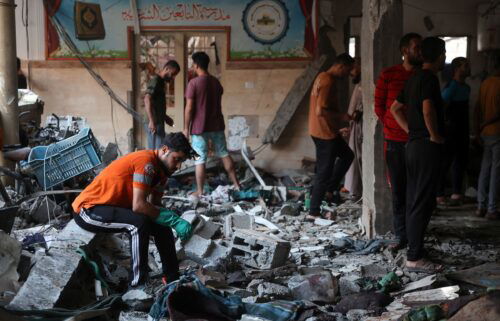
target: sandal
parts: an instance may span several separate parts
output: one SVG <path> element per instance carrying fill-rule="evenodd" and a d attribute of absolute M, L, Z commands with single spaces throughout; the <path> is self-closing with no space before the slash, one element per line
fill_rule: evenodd
<path fill-rule="evenodd" d="M 427 260 L 420 260 L 424 263 L 423 264 L 418 266 L 413 267 L 409 267 L 406 265 L 407 270 L 410 272 L 433 274 L 441 271 L 445 268 L 443 266 L 432 262 Z"/>

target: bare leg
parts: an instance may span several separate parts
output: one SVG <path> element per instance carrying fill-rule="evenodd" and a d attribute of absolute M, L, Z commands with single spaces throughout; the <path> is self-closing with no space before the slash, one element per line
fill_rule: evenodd
<path fill-rule="evenodd" d="M 203 195 L 205 179 L 206 176 L 205 171 L 205 164 L 198 164 L 197 166 L 196 164 L 195 175 L 196 173 L 197 190 L 194 194 L 198 196 L 199 196 Z"/>
<path fill-rule="evenodd" d="M 222 158 L 222 161 L 225 169 L 228 174 L 230 179 L 235 187 L 235 188 L 240 189 L 239 181 L 238 181 L 235 170 L 234 165 L 234 163 L 230 155 L 227 156 Z"/>

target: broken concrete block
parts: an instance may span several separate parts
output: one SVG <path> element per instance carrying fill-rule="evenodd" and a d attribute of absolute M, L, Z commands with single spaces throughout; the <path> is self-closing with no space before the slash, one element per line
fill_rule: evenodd
<path fill-rule="evenodd" d="M 76 272 L 79 267 L 82 260 L 81 256 L 75 251 L 78 247 L 89 245 L 94 238 L 96 234 L 81 229 L 73 220 L 57 235 L 57 239 L 66 240 L 63 242 L 55 242 L 50 249 L 49 254 L 41 258 L 32 269 L 30 275 L 17 294 L 8 306 L 8 308 L 24 310 L 39 309 L 49 309 L 53 307 L 60 298 L 65 287 L 69 284 L 72 279 L 76 279 L 78 274 Z"/>
<path fill-rule="evenodd" d="M 340 277 L 339 281 L 340 295 L 342 296 L 346 296 L 352 294 L 361 292 L 361 288 L 357 281 L 361 278 L 355 275 L 347 275 L 345 276 Z"/>
<path fill-rule="evenodd" d="M 202 268 L 198 270 L 195 273 L 198 278 L 204 285 L 213 287 L 218 288 L 227 286 L 225 278 L 225 276 L 221 273 L 217 271 L 213 271 L 206 269 Z"/>
<path fill-rule="evenodd" d="M 369 317 L 374 315 L 375 314 L 374 311 L 369 310 L 357 309 L 353 309 L 346 313 L 346 315 L 348 320 L 351 321 L 361 321 L 365 320 Z"/>
<path fill-rule="evenodd" d="M 247 289 L 248 291 L 252 293 L 257 294 L 257 290 L 258 286 L 264 282 L 266 281 L 263 279 L 254 279 L 248 284 Z"/>
<path fill-rule="evenodd" d="M 361 273 L 363 277 L 367 277 L 376 279 L 380 278 L 384 276 L 390 271 L 388 267 L 382 266 L 378 264 L 371 264 L 369 265 L 361 266 Z"/>
<path fill-rule="evenodd" d="M 288 257 L 291 247 L 290 243 L 276 237 L 250 230 L 236 230 L 233 235 L 231 244 L 230 255 L 234 257 L 244 264 L 259 269 L 272 269 L 284 265 Z"/>
<path fill-rule="evenodd" d="M 47 197 L 43 197 L 45 198 L 40 198 L 32 204 L 32 207 L 30 211 L 31 217 L 34 221 L 43 224 L 49 223 L 48 222 L 61 214 L 62 214 L 62 210 L 60 206 L 55 202 Z"/>
<path fill-rule="evenodd" d="M 297 216 L 300 215 L 300 204 L 296 203 L 293 203 L 289 202 L 291 203 L 286 203 L 281 207 L 280 211 L 281 215 L 293 216 Z"/>
<path fill-rule="evenodd" d="M 19 278 L 19 275 L 17 271 L 17 268 L 20 261 L 22 249 L 21 243 L 16 240 L 3 231 L 0 230 L 0 292 L 9 291 L 16 291 L 19 286 L 17 282 Z"/>
<path fill-rule="evenodd" d="M 119 316 L 119 317 L 118 321 L 147 321 L 148 319 L 148 313 L 144 312 L 133 311 L 131 312 L 126 312 L 122 311 Z"/>
<path fill-rule="evenodd" d="M 153 296 L 140 289 L 131 289 L 125 293 L 122 297 L 122 301 L 130 307 L 131 309 L 141 311 L 148 311 L 151 307 L 154 302 Z"/>
<path fill-rule="evenodd" d="M 255 220 L 254 216 L 249 215 L 245 214 L 238 214 L 234 213 L 229 215 L 225 217 L 224 228 L 224 235 L 228 238 L 232 237 L 233 230 L 238 229 L 245 229 L 252 230 L 254 227 Z"/>
<path fill-rule="evenodd" d="M 326 219 L 318 218 L 316 218 L 314 222 L 315 225 L 322 226 L 329 226 L 335 223 L 334 221 Z"/>
<path fill-rule="evenodd" d="M 213 248 L 214 244 L 212 240 L 208 240 L 199 236 L 195 234 L 184 244 L 184 249 L 186 256 L 197 262 L 201 264 L 205 264 L 206 262 L 205 258 Z"/>
<path fill-rule="evenodd" d="M 206 260 L 210 262 L 215 262 L 220 259 L 227 257 L 229 250 L 229 248 L 214 241 L 214 245 L 209 252 L 206 257 Z"/>
<path fill-rule="evenodd" d="M 287 299 L 291 298 L 291 293 L 289 288 L 278 284 L 268 282 L 264 282 L 260 284 L 259 284 L 257 288 L 258 297 L 273 300 Z"/>
<path fill-rule="evenodd" d="M 243 316 L 242 314 L 240 321 L 271 321 L 271 320 L 263 318 L 250 315 L 246 314 L 244 314 Z"/>
<path fill-rule="evenodd" d="M 323 271 L 325 272 L 308 275 L 297 275 L 289 279 L 288 286 L 292 292 L 294 298 L 298 300 L 307 300 L 315 302 L 333 303 L 338 295 L 338 282 L 329 271 Z"/>
<path fill-rule="evenodd" d="M 220 231 L 221 227 L 217 224 L 207 220 L 205 220 L 204 225 L 197 231 L 195 233 L 200 236 L 206 239 L 211 239 Z"/>

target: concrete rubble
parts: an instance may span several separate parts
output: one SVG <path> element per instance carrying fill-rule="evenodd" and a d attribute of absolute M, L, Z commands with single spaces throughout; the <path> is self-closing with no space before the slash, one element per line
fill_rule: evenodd
<path fill-rule="evenodd" d="M 187 241 L 177 240 L 176 246 L 181 272 L 194 274 L 206 286 L 228 296 L 237 296 L 246 304 L 261 304 L 279 300 L 305 302 L 304 320 L 380 320 L 397 320 L 406 314 L 428 304 L 442 305 L 461 298 L 464 292 L 482 296 L 488 284 L 496 284 L 497 280 L 486 272 L 498 270 L 499 245 L 490 239 L 475 241 L 456 235 L 464 232 L 440 215 L 432 219 L 431 232 L 426 239 L 426 247 L 430 255 L 440 258 L 447 267 L 447 273 L 431 275 L 410 272 L 404 268 L 406 252 L 393 253 L 387 247 L 387 240 L 393 238 L 390 233 L 368 241 L 364 238 L 363 229 L 359 222 L 362 210 L 360 204 L 348 201 L 339 206 L 324 206 L 325 210 L 335 213 L 335 220 L 320 218 L 310 221 L 306 220 L 305 199 L 306 188 L 299 184 L 311 184 L 304 173 L 289 172 L 268 184 L 276 187 L 283 182 L 294 186 L 285 198 L 277 193 L 253 193 L 259 197 L 235 200 L 231 198 L 230 188 L 218 188 L 213 195 L 194 204 L 183 188 L 174 189 L 164 200 L 164 206 L 176 211 L 193 226 L 194 235 Z M 160 257 L 152 240 L 149 249 L 150 280 L 145 288 L 128 291 L 127 287 L 130 259 L 128 238 L 121 234 L 97 235 L 80 230 L 68 215 L 60 201 L 50 201 L 48 212 L 44 200 L 35 198 L 21 205 L 22 216 L 17 217 L 9 239 L 18 245 L 7 253 L 14 255 L 10 263 L 18 267 L 12 277 L 14 287 L 3 289 L 0 298 L 10 309 L 45 309 L 80 306 L 97 298 L 96 276 L 76 249 L 82 247 L 100 268 L 101 274 L 113 292 L 123 294 L 120 298 L 123 303 L 112 319 L 127 321 L 148 320 L 147 313 L 163 287 Z M 396 279 L 398 287 L 390 288 L 382 281 L 389 275 Z M 239 320 L 267 320 L 255 315 L 245 314 Z M 492 226 L 478 225 L 487 235 Z M 440 229 L 435 224 L 444 224 L 447 229 L 445 234 Z M 57 219 L 52 215 L 54 206 L 58 208 Z M 211 177 L 220 181 L 221 177 Z"/>

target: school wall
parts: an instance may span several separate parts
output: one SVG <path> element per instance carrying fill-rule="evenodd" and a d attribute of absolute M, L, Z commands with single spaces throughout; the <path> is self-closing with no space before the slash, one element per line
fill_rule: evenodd
<path fill-rule="evenodd" d="M 127 134 L 133 125 L 132 118 L 114 102 L 114 123 L 111 122 L 111 106 L 109 97 L 77 62 L 31 61 L 31 88 L 40 95 L 45 102 L 45 114 L 72 115 L 85 117 L 102 144 L 115 141 L 115 134 L 121 150 L 126 152 L 128 147 L 128 138 Z M 303 67 L 285 67 L 278 69 L 268 69 L 254 68 L 236 69 L 225 66 L 222 75 L 222 83 L 225 88 L 223 99 L 223 111 L 226 119 L 232 115 L 257 115 L 259 119 L 258 137 L 248 138 L 249 146 L 253 148 L 260 146 L 262 137 L 280 105 L 296 79 L 303 72 Z M 469 82 L 472 88 L 472 101 L 474 101 L 480 80 L 479 73 L 483 70 L 484 62 L 482 54 L 476 52 L 476 6 L 481 1 L 467 0 L 455 0 L 439 1 L 415 0 L 410 3 L 414 6 L 404 5 L 404 32 L 415 31 L 425 36 L 432 35 L 471 35 L 471 49 L 470 53 L 473 77 Z M 307 102 L 299 108 L 277 144 L 269 147 L 257 157 L 254 164 L 267 170 L 276 171 L 282 168 L 300 168 L 303 157 L 314 157 L 314 147 L 308 133 L 307 125 L 308 109 Z M 327 20 L 334 29 L 329 35 L 337 53 L 344 52 L 343 29 L 349 16 L 359 16 L 361 12 L 361 1 L 339 0 L 326 5 L 323 1 L 322 14 L 326 17 L 325 10 L 331 10 L 332 14 Z M 125 100 L 132 87 L 132 74 L 129 62 L 109 62 L 92 64 L 109 85 Z M 23 39 L 25 31 L 18 20 L 18 51 L 21 58 L 26 59 L 25 43 Z M 423 18 L 428 15 L 433 20 L 435 29 L 430 32 L 425 29 Z M 346 109 L 348 101 L 348 93 L 345 89 L 345 94 L 341 105 Z M 40 50 L 37 51 L 38 57 L 33 57 L 33 47 L 30 60 L 40 59 Z M 23 71 L 27 74 L 27 65 L 23 62 Z M 425 12 L 414 7 L 426 7 Z M 253 87 L 244 85 L 253 82 Z M 436 11 L 440 13 L 431 13 L 426 11 Z"/>

